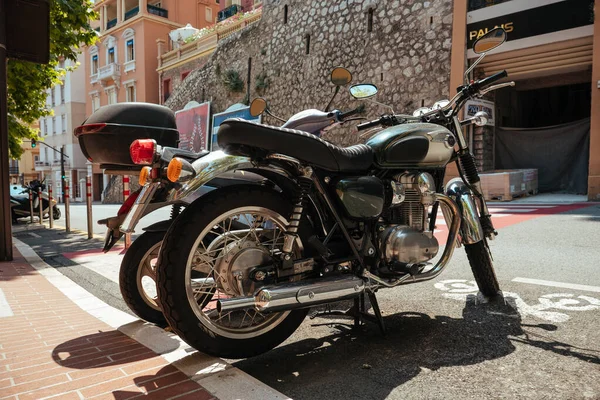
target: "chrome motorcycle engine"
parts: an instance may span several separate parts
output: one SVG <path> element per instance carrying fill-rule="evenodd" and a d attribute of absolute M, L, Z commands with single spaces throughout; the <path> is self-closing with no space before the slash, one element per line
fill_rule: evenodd
<path fill-rule="evenodd" d="M 425 263 L 437 255 L 439 248 L 439 244 L 433 233 L 428 229 L 429 221 L 428 211 L 435 201 L 435 183 L 433 177 L 428 173 L 405 173 L 395 177 L 391 183 L 392 194 L 391 207 L 384 213 L 383 218 L 385 224 L 379 235 L 379 242 L 380 252 L 386 264 L 397 262 L 409 265 Z"/>

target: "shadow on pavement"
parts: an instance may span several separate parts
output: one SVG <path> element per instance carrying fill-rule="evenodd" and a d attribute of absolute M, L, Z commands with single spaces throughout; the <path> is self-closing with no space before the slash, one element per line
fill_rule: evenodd
<path fill-rule="evenodd" d="M 524 343 L 568 357 L 574 357 L 591 363 L 600 364 L 600 358 L 590 350 L 574 348 L 567 344 L 545 339 L 539 332 L 556 330 L 557 326 L 548 324 L 532 325 L 522 325 L 520 316 L 514 308 L 502 302 L 480 304 L 475 296 L 471 295 L 467 299 L 461 318 L 442 316 L 431 317 L 423 313 L 405 312 L 383 317 L 388 331 L 384 338 L 374 325 L 368 325 L 360 332 L 353 331 L 349 326 L 338 321 L 329 324 L 339 332 L 322 338 L 307 339 L 281 346 L 263 355 L 250 359 L 238 361 L 234 365 L 280 391 L 298 400 L 311 398 L 310 393 L 319 393 L 320 397 L 330 400 L 356 398 L 385 399 L 393 390 L 421 374 L 445 367 L 472 365 L 504 357 L 515 351 L 514 341 Z"/>

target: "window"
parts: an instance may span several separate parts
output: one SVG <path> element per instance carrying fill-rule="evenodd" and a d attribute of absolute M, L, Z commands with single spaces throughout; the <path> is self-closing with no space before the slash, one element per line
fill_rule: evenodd
<path fill-rule="evenodd" d="M 284 8 L 284 24 L 287 24 L 288 20 L 288 5 L 285 5 Z"/>
<path fill-rule="evenodd" d="M 181 75 L 181 81 L 182 81 L 189 75 L 190 71 L 185 71 L 187 72 L 183 72 Z"/>
<path fill-rule="evenodd" d="M 45 119 L 43 121 L 43 127 L 44 135 L 48 135 L 48 121 L 49 120 Z"/>
<path fill-rule="evenodd" d="M 59 62 L 59 68 L 64 69 L 65 69 L 65 60 L 63 59 L 62 58 Z"/>
<path fill-rule="evenodd" d="M 126 101 L 129 102 L 135 102 L 136 100 L 136 90 L 135 83 L 133 83 L 131 84 L 126 86 Z"/>
<path fill-rule="evenodd" d="M 67 126 L 66 125 L 66 115 L 63 114 L 61 117 L 61 121 L 62 133 L 65 133 L 66 131 Z"/>
<path fill-rule="evenodd" d="M 115 46 L 108 49 L 108 51 L 107 64 L 111 64 L 116 62 Z"/>
<path fill-rule="evenodd" d="M 64 104 L 65 102 L 65 83 L 63 82 L 64 83 L 60 85 L 60 92 L 61 104 Z"/>
<path fill-rule="evenodd" d="M 133 39 L 129 39 L 126 43 L 126 62 L 127 62 L 135 60 L 134 44 L 134 40 Z"/>
<path fill-rule="evenodd" d="M 92 56 L 91 71 L 91 75 L 96 75 L 98 72 L 98 56 L 97 54 Z"/>
<path fill-rule="evenodd" d="M 96 93 L 92 95 L 92 113 L 98 110 L 99 107 L 100 109 L 100 98 L 97 92 Z"/>
<path fill-rule="evenodd" d="M 47 162 L 49 161 L 48 156 L 48 148 L 44 147 L 44 161 Z"/>
<path fill-rule="evenodd" d="M 207 22 L 212 22 L 213 20 L 212 12 L 212 8 L 208 7 L 205 7 L 205 18 Z"/>
<path fill-rule="evenodd" d="M 40 155 L 36 154 L 34 156 L 34 163 L 38 163 L 39 161 L 39 156 Z"/>
<path fill-rule="evenodd" d="M 56 134 L 57 133 L 56 124 L 56 117 L 52 117 L 52 128 L 53 134 Z"/>
<path fill-rule="evenodd" d="M 310 34 L 306 34 L 305 37 L 305 52 L 307 55 L 310 54 Z"/>
<path fill-rule="evenodd" d="M 367 19 L 367 32 L 372 32 L 373 26 L 373 8 L 371 8 L 368 10 Z"/>
<path fill-rule="evenodd" d="M 51 105 L 54 107 L 56 105 L 55 98 L 55 91 L 53 86 L 50 90 L 51 96 Z"/>
<path fill-rule="evenodd" d="M 171 80 L 169 79 L 165 79 L 163 82 L 163 103 L 167 101 L 170 96 L 171 88 Z"/>
<path fill-rule="evenodd" d="M 118 102 L 117 98 L 117 94 L 115 86 L 112 86 L 112 87 L 105 89 L 108 99 L 108 105 L 115 104 Z"/>

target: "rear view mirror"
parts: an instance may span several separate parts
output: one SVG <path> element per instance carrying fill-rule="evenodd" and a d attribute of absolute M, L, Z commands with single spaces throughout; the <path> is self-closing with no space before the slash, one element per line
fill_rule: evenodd
<path fill-rule="evenodd" d="M 358 84 L 350 87 L 349 91 L 352 96 L 357 99 L 366 99 L 374 96 L 377 94 L 378 90 L 376 86 L 372 84 Z"/>
<path fill-rule="evenodd" d="M 331 80 L 334 85 L 338 86 L 342 86 L 347 84 L 351 82 L 352 80 L 352 76 L 350 72 L 346 69 L 342 67 L 338 67 L 334 68 L 331 74 Z"/>
<path fill-rule="evenodd" d="M 473 50 L 476 54 L 480 54 L 488 52 L 496 48 L 505 42 L 507 37 L 506 32 L 503 28 L 498 27 L 489 31 L 474 42 L 473 46 Z"/>
<path fill-rule="evenodd" d="M 258 97 L 260 98 L 256 98 L 251 102 L 250 107 L 250 112 L 251 116 L 256 117 L 260 116 L 263 112 L 264 113 L 267 108 L 267 103 L 265 99 Z"/>

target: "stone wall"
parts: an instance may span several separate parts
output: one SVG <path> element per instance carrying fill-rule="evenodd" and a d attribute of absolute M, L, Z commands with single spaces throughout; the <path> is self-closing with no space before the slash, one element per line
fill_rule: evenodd
<path fill-rule="evenodd" d="M 164 71 L 161 75 L 161 82 L 162 82 L 170 78 L 171 82 L 171 88 L 177 88 L 185 81 L 187 85 L 187 80 L 190 76 L 192 71 L 198 69 L 202 68 L 210 58 L 211 54 L 209 54 L 204 56 L 200 57 Z M 189 76 L 182 80 L 182 74 L 186 72 L 190 72 Z"/>
<path fill-rule="evenodd" d="M 124 202 L 123 193 L 123 181 L 122 176 L 115 175 L 111 175 L 109 182 L 106 188 L 104 189 L 102 203 L 105 204 L 121 204 Z M 129 182 L 130 194 L 139 189 L 138 176 L 130 176 Z"/>
<path fill-rule="evenodd" d="M 221 112 L 231 104 L 245 100 L 246 94 L 249 57 L 251 61 L 250 99 L 260 95 L 267 99 L 273 112 L 286 118 L 303 109 L 312 108 L 323 109 L 331 97 L 334 88 L 329 79 L 329 73 L 335 66 L 346 66 L 353 74 L 353 82 L 367 82 L 376 84 L 380 90 L 376 100 L 393 106 L 396 112 L 410 112 L 423 105 L 431 105 L 436 101 L 448 97 L 453 0 L 370 0 L 362 1 L 348 0 L 339 2 L 300 0 L 265 0 L 262 20 L 233 35 L 222 42 L 205 65 L 194 70 L 172 94 L 166 105 L 175 110 L 181 110 L 189 100 L 202 101 L 202 94 L 212 102 L 212 113 Z M 361 141 L 353 126 L 334 129 L 324 137 L 343 146 Z M 236 71 L 245 83 L 243 92 L 232 93 L 222 82 L 222 75 L 229 70 Z M 343 110 L 354 108 L 359 104 L 344 90 L 337 97 L 333 107 Z M 373 118 L 386 112 L 386 108 L 367 102 L 364 117 Z M 267 86 L 257 91 L 256 83 L 261 74 Z M 287 4 L 288 18 L 284 25 L 284 8 Z M 368 32 L 369 18 L 372 18 L 372 31 Z M 265 122 L 277 124 L 266 117 Z"/>

